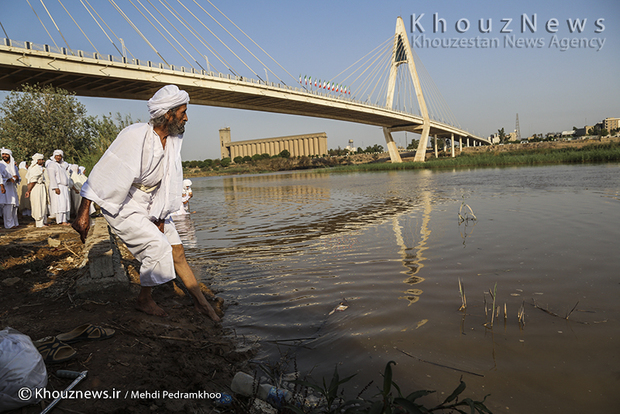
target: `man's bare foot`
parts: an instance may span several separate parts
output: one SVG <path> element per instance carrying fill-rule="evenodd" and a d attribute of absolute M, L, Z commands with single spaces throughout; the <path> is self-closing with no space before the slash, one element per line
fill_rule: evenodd
<path fill-rule="evenodd" d="M 162 308 L 158 306 L 152 298 L 146 300 L 139 298 L 136 301 L 136 309 L 151 315 L 163 317 L 169 316 Z"/>

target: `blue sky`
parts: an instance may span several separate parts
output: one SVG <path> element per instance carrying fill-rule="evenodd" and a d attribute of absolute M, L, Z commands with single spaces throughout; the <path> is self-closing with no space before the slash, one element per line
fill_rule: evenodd
<path fill-rule="evenodd" d="M 565 1 L 367 1 L 211 1 L 295 78 L 306 74 L 325 79 L 332 78 L 393 35 L 397 16 L 403 16 L 411 41 L 422 34 L 430 43 L 435 39 L 451 39 L 464 42 L 474 38 L 498 38 L 499 47 L 417 47 L 416 52 L 461 126 L 480 136 L 487 136 L 501 128 L 512 132 L 518 112 L 522 136 L 570 129 L 597 122 L 606 117 L 620 117 L 619 71 L 620 65 L 620 4 L 617 0 Z M 351 138 L 358 147 L 385 143 L 380 128 L 330 120 L 190 105 L 183 154 L 185 160 L 219 158 L 219 128 L 230 127 L 233 141 L 319 132 L 327 132 L 329 148 L 345 147 Z M 10 39 L 53 44 L 27 1 L 2 2 L 0 20 Z M 162 61 L 108 2 L 88 0 L 136 58 Z M 87 0 L 61 0 L 101 53 L 119 54 L 83 7 Z M 147 120 L 146 103 L 126 100 L 80 98 L 91 114 L 130 113 L 134 119 Z M 185 61 L 152 29 L 127 0 L 114 0 L 145 34 L 169 64 L 186 65 Z M 43 0 L 72 49 L 94 50 L 57 0 Z M 199 26 L 200 31 L 235 70 L 248 77 L 251 73 L 203 28 Z M 295 84 L 293 79 L 246 38 L 242 42 L 288 84 Z M 38 0 L 29 0 L 58 46 L 64 45 L 63 40 Z M 205 0 L 196 1 L 237 36 L 244 36 Z M 560 49 L 561 42 L 584 38 L 593 47 Z M 217 36 L 227 36 L 203 11 L 199 17 Z M 433 16 L 445 20 L 446 33 L 433 33 Z M 243 49 L 228 37 L 225 43 L 245 59 L 252 60 Z M 542 47 L 517 47 L 504 42 L 514 36 L 515 41 L 534 42 Z M 536 31 L 521 27 L 522 15 L 536 22 Z M 582 32 L 570 31 L 569 25 L 577 20 L 585 23 Z M 491 33 L 481 33 L 478 25 L 482 18 L 484 29 L 491 20 Z M 261 76 L 266 72 L 254 61 L 248 65 Z M 210 62 L 223 73 L 226 69 L 211 55 Z M 190 10 L 199 10 L 192 0 L 181 0 Z M 405 135 L 401 133 L 394 136 L 399 145 L 405 144 Z M 411 33 L 412 14 L 419 23 Z M 176 0 L 166 1 L 181 10 Z M 159 0 L 150 0 L 163 10 Z M 190 49 L 195 58 L 199 53 Z M 147 6 L 148 0 L 139 0 Z"/>

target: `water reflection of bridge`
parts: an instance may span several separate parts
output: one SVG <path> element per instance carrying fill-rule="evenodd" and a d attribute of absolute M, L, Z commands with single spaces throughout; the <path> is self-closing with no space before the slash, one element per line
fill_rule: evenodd
<path fill-rule="evenodd" d="M 425 257 L 424 252 L 429 248 L 427 244 L 431 233 L 429 227 L 433 196 L 430 190 L 422 189 L 416 195 L 415 202 L 395 197 L 368 204 L 353 211 L 346 209 L 341 213 L 324 216 L 314 213 L 311 220 L 295 220 L 295 224 L 288 225 L 270 233 L 271 238 L 262 238 L 257 234 L 253 234 L 252 240 L 239 244 L 236 248 L 258 250 L 268 253 L 274 247 L 318 240 L 333 252 L 333 238 L 341 234 L 353 234 L 368 226 L 390 222 L 403 269 L 400 273 L 407 277 L 402 281 L 408 286 L 399 299 L 407 299 L 410 305 L 418 301 L 423 292 L 419 285 L 426 279 L 418 275 L 424 265 Z M 313 210 L 319 210 L 322 203 L 332 204 L 332 193 L 329 185 L 321 186 L 322 180 L 329 180 L 329 175 L 309 172 L 296 175 L 292 185 L 286 185 L 281 174 L 233 177 L 224 178 L 224 188 L 226 204 L 233 205 L 248 198 L 259 204 L 261 200 L 275 200 L 279 202 L 297 204 L 300 208 L 312 199 Z M 421 223 L 412 217 L 413 210 L 421 210 Z M 273 213 L 278 216 L 287 213 L 287 208 Z M 292 208 L 291 214 L 298 214 L 298 211 Z"/>

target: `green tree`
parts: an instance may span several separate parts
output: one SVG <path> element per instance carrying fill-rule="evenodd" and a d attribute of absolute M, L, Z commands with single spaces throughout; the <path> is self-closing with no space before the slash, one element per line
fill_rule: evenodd
<path fill-rule="evenodd" d="M 407 147 L 406 149 L 411 150 L 415 150 L 418 148 L 419 144 L 419 140 L 414 138 L 411 141 L 411 142 Z"/>
<path fill-rule="evenodd" d="M 238 156 L 233 159 L 234 163 L 239 164 L 245 163 L 244 162 L 244 161 L 243 157 L 239 156 Z"/>
<path fill-rule="evenodd" d="M 507 139 L 508 137 L 505 133 L 505 132 L 504 128 L 500 128 L 502 129 L 498 129 L 498 137 L 500 141 L 500 143 L 504 143 Z"/>
<path fill-rule="evenodd" d="M 278 156 L 286 159 L 290 158 L 290 153 L 289 151 L 285 149 L 286 150 L 281 151 Z"/>
<path fill-rule="evenodd" d="M 46 156 L 50 156 L 55 149 L 62 149 L 66 159 L 76 162 L 82 156 L 91 152 L 95 147 L 93 138 L 97 134 L 99 127 L 108 126 L 105 120 L 103 124 L 97 122 L 96 118 L 86 116 L 85 106 L 72 94 L 65 90 L 49 86 L 41 87 L 37 85 L 25 85 L 17 91 L 11 91 L 0 106 L 0 140 L 6 148 L 10 148 L 13 152 L 15 159 L 20 160 L 28 159 L 36 152 L 42 153 Z"/>
<path fill-rule="evenodd" d="M 231 162 L 231 159 L 229 157 L 225 157 L 227 158 L 223 158 L 220 162 L 220 165 L 225 168 L 229 166 Z"/>

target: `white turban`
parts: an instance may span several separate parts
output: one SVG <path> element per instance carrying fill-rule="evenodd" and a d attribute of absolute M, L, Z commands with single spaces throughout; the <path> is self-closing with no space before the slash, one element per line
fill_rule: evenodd
<path fill-rule="evenodd" d="M 18 168 L 21 169 L 25 169 L 27 168 L 27 164 L 26 161 L 22 161 L 22 163 L 21 161 Z"/>
<path fill-rule="evenodd" d="M 186 188 L 191 186 L 192 184 L 191 180 L 187 179 L 186 178 L 183 182 L 183 186 Z"/>
<path fill-rule="evenodd" d="M 84 174 L 85 170 L 85 167 L 83 166 L 79 166 L 78 170 L 78 174 Z"/>
<path fill-rule="evenodd" d="M 0 154 L 7 154 L 11 157 L 6 168 L 8 172 L 9 172 L 11 176 L 16 176 L 17 172 L 14 159 L 12 155 L 12 151 L 8 149 L 4 148 L 0 149 Z M 1 161 L 3 162 L 3 160 L 0 160 Z"/>
<path fill-rule="evenodd" d="M 187 92 L 179 89 L 176 85 L 167 85 L 158 90 L 148 102 L 147 104 L 151 119 L 164 115 L 169 110 L 184 104 L 188 104 L 189 100 L 189 96 Z"/>
<path fill-rule="evenodd" d="M 40 159 L 44 159 L 44 155 L 39 153 L 37 153 L 32 156 L 32 161 L 30 166 L 32 166 L 36 165 L 38 160 Z"/>
<path fill-rule="evenodd" d="M 64 154 L 62 150 L 58 149 L 53 152 L 53 157 L 54 157 L 58 155 L 62 155 L 60 156 L 64 157 Z"/>

